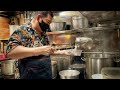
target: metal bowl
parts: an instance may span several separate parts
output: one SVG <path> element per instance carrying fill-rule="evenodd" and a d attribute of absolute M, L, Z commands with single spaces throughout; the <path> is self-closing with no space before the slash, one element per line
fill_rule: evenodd
<path fill-rule="evenodd" d="M 60 78 L 63 79 L 79 79 L 79 76 L 80 72 L 76 70 L 63 70 L 59 72 Z"/>

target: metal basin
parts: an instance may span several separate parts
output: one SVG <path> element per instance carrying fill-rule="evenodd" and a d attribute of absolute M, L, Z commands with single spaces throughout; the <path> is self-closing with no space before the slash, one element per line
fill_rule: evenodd
<path fill-rule="evenodd" d="M 79 79 L 79 76 L 80 72 L 76 70 L 64 70 L 59 72 L 60 78 L 61 79 Z"/>

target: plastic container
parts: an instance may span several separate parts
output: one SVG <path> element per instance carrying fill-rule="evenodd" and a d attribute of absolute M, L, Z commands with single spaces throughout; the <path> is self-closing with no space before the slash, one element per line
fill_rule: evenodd
<path fill-rule="evenodd" d="M 120 67 L 104 67 L 103 69 L 102 67 L 101 74 L 103 75 L 103 79 L 120 79 Z"/>

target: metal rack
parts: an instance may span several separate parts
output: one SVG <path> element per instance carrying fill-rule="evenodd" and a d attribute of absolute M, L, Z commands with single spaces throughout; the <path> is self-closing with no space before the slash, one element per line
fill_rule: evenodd
<path fill-rule="evenodd" d="M 119 23 L 120 21 L 120 11 L 80 11 L 80 12 L 83 16 L 87 17 L 87 18 L 90 22 L 97 23 Z"/>

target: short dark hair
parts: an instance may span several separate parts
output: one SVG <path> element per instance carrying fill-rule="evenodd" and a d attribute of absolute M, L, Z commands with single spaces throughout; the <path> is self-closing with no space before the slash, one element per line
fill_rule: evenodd
<path fill-rule="evenodd" d="M 40 15 L 43 17 L 47 17 L 48 14 L 52 16 L 53 17 L 54 16 L 52 11 L 36 11 L 35 15 L 33 16 Z"/>

